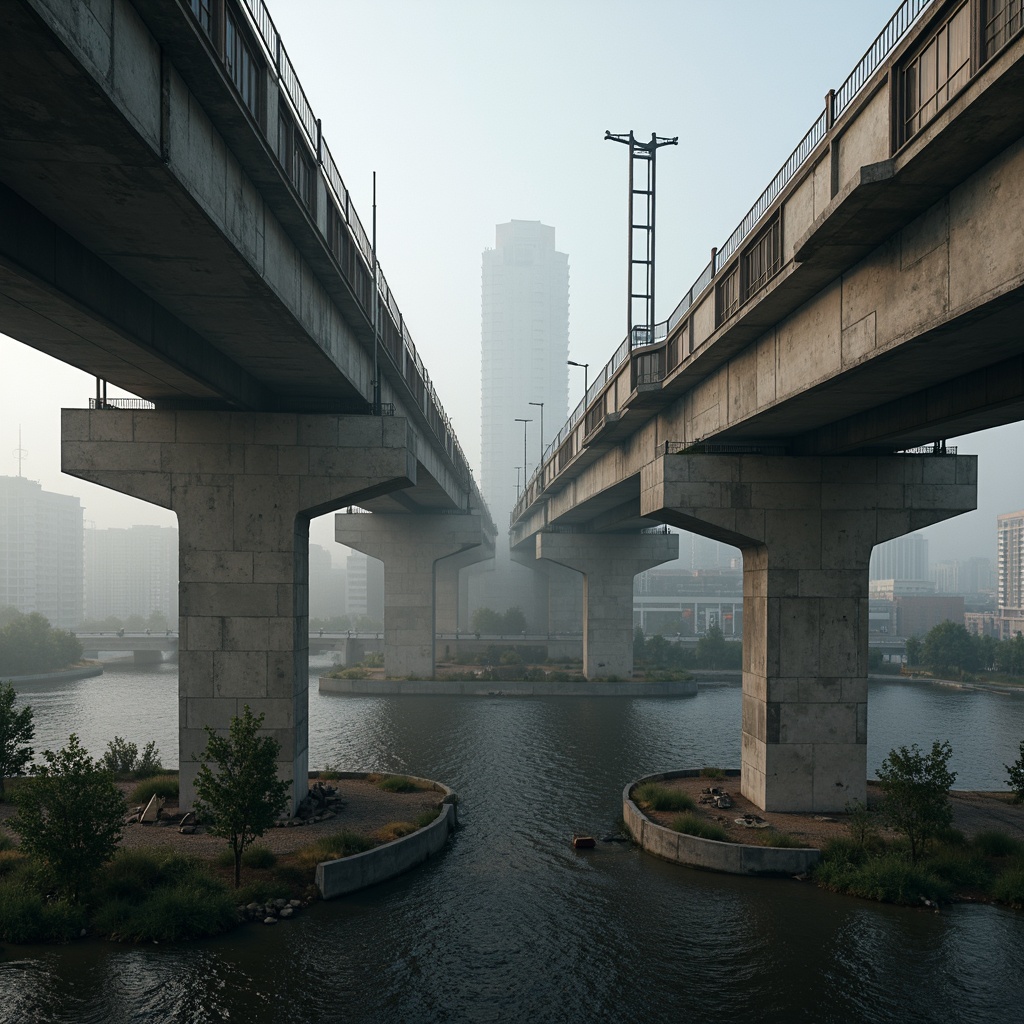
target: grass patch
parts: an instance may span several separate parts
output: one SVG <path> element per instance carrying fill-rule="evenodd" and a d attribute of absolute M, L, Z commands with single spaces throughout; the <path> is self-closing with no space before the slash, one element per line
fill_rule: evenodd
<path fill-rule="evenodd" d="M 315 842 L 298 850 L 295 855 L 297 866 L 307 869 L 314 869 L 319 862 L 344 858 L 370 849 L 379 844 L 371 838 L 346 829 L 319 839 Z"/>
<path fill-rule="evenodd" d="M 700 769 L 700 777 L 715 780 L 720 780 L 725 778 L 725 773 L 723 769 L 711 766 L 706 766 Z"/>
<path fill-rule="evenodd" d="M 690 811 L 695 808 L 695 803 L 689 795 L 681 791 L 673 790 L 658 783 L 650 782 L 637 787 L 634 793 L 634 799 L 638 804 L 646 809 L 668 812 Z"/>
<path fill-rule="evenodd" d="M 780 832 L 774 829 L 769 829 L 765 838 L 765 845 L 774 848 L 787 849 L 804 848 L 805 844 L 789 834 L 784 832 Z"/>
<path fill-rule="evenodd" d="M 85 908 L 61 901 L 49 902 L 33 887 L 27 884 L 23 872 L 18 872 L 0 880 L 0 940 L 12 943 L 66 943 L 79 936 L 86 923 Z"/>
<path fill-rule="evenodd" d="M 926 871 L 954 888 L 972 888 L 987 889 L 992 882 L 993 872 L 984 857 L 967 849 L 946 847 L 936 850 L 925 858 L 923 866 Z"/>
<path fill-rule="evenodd" d="M 242 863 L 246 868 L 255 869 L 270 869 L 277 863 L 277 855 L 267 847 L 261 844 L 255 844 L 248 847 L 242 855 Z"/>
<path fill-rule="evenodd" d="M 380 844 L 388 843 L 417 831 L 420 826 L 408 821 L 393 821 L 379 828 L 372 833 L 373 838 Z"/>
<path fill-rule="evenodd" d="M 700 838 L 724 842 L 730 841 L 725 829 L 718 825 L 707 821 L 695 814 L 689 813 L 676 818 L 671 822 L 671 827 L 674 831 L 694 836 Z"/>
<path fill-rule="evenodd" d="M 371 776 L 371 780 L 382 790 L 386 792 L 401 793 L 407 793 L 416 791 L 419 788 L 415 782 L 406 776 L 390 775 L 382 776 Z"/>
<path fill-rule="evenodd" d="M 1024 843 L 1002 832 L 993 830 L 980 832 L 973 839 L 974 846 L 984 856 L 1001 858 L 1013 856 L 1024 855 Z"/>
<path fill-rule="evenodd" d="M 992 896 L 998 901 L 1017 909 L 1024 909 L 1024 857 L 1022 859 L 1002 873 L 994 882 L 991 889 Z"/>
<path fill-rule="evenodd" d="M 951 892 L 950 886 L 932 873 L 923 864 L 913 865 L 900 854 L 891 852 L 877 857 L 867 857 L 860 863 L 840 858 L 826 856 L 814 869 L 814 879 L 824 888 L 876 901 L 905 905 L 918 905 L 924 900 L 946 900 Z"/>
<path fill-rule="evenodd" d="M 176 802 L 179 794 L 178 775 L 165 773 L 147 778 L 139 783 L 129 794 L 129 802 L 136 804 L 146 804 L 154 795 Z"/>
<path fill-rule="evenodd" d="M 414 819 L 417 829 L 425 827 L 433 823 L 440 814 L 440 809 L 435 808 L 423 811 Z"/>

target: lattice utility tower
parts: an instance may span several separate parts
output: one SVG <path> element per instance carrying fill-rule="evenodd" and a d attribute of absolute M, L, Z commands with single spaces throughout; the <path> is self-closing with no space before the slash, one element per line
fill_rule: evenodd
<path fill-rule="evenodd" d="M 615 135 L 606 130 L 605 139 L 629 145 L 628 274 L 627 331 L 631 339 L 631 345 L 642 344 L 650 340 L 655 320 L 655 189 L 656 153 L 660 147 L 678 144 L 678 137 L 662 138 L 653 133 L 649 142 L 639 142 L 631 131 L 626 135 Z M 642 304 L 642 318 L 638 321 L 634 316 L 637 304 Z M 639 210 L 641 218 L 638 222 L 636 197 L 640 197 Z M 638 335 L 634 337 L 634 324 Z"/>

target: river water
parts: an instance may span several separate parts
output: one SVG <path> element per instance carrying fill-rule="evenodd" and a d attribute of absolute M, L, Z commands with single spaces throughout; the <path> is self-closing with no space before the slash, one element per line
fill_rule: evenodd
<path fill-rule="evenodd" d="M 774 1022 L 1019 1022 L 1024 975 L 1024 914 L 985 906 L 952 906 L 938 915 L 871 904 L 822 892 L 807 883 L 730 878 L 671 866 L 619 843 L 577 853 L 568 842 L 571 831 L 610 832 L 620 815 L 622 786 L 657 769 L 739 763 L 739 685 L 701 687 L 696 697 L 675 699 L 357 698 L 318 694 L 313 671 L 310 691 L 311 765 L 410 772 L 444 781 L 460 792 L 460 828 L 443 854 L 406 877 L 313 909 L 277 928 L 247 928 L 221 939 L 179 947 L 93 944 L 63 948 L 6 947 L 0 955 L 0 1022 L 69 1022 L 435 1022 L 717 1021 Z M 951 739 L 958 788 L 1001 788 L 1024 731 L 1024 698 L 898 682 L 872 682 L 869 703 L 870 769 L 896 744 Z M 35 711 L 38 749 L 63 744 L 72 729 L 96 755 L 115 733 L 140 744 L 155 738 L 169 765 L 176 750 L 176 667 L 170 664 L 143 671 L 118 665 L 97 679 L 21 689 Z"/>

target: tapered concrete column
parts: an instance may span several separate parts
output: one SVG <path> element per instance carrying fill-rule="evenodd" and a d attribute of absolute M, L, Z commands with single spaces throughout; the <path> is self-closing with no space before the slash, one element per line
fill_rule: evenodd
<path fill-rule="evenodd" d="M 678 537 L 673 534 L 593 534 L 539 533 L 536 538 L 537 558 L 545 558 L 583 574 L 583 671 L 587 679 L 613 677 L 629 680 L 633 669 L 633 581 L 636 574 L 678 557 Z"/>
<path fill-rule="evenodd" d="M 405 419 L 309 415 L 96 410 L 62 411 L 62 471 L 176 511 L 179 531 L 179 755 L 181 806 L 192 806 L 197 760 L 207 743 L 204 726 L 225 730 L 246 705 L 265 715 L 264 732 L 280 742 L 279 776 L 294 780 L 293 801 L 305 796 L 308 758 L 308 525 L 311 517 L 415 482 L 415 459 L 408 448 Z"/>
<path fill-rule="evenodd" d="M 642 472 L 641 514 L 741 547 L 743 553 L 744 589 L 742 751 L 742 794 L 765 810 L 834 812 L 866 795 L 868 628 L 868 565 L 873 545 L 969 511 L 976 506 L 976 458 L 971 456 L 795 457 L 672 455 L 659 458 Z"/>
<path fill-rule="evenodd" d="M 335 520 L 335 539 L 339 543 L 381 560 L 384 565 L 384 645 L 385 675 L 390 678 L 432 679 L 435 671 L 435 567 L 439 560 L 482 544 L 484 539 L 481 517 L 475 513 L 444 515 L 396 514 L 339 514 Z"/>
<path fill-rule="evenodd" d="M 467 549 L 440 559 L 435 566 L 435 625 L 437 633 L 452 633 L 469 628 L 469 623 L 461 620 L 465 611 L 461 608 L 462 600 L 462 590 L 460 586 L 460 572 L 466 567 L 493 559 L 494 555 L 493 546 L 482 544 L 478 547 Z"/>

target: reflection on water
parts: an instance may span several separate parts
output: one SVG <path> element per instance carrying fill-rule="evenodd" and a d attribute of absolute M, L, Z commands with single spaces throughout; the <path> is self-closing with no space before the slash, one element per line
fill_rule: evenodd
<path fill-rule="evenodd" d="M 621 787 L 643 773 L 703 763 L 737 764 L 739 756 L 739 687 L 710 687 L 687 699 L 348 698 L 321 694 L 310 690 L 311 764 L 414 772 L 443 780 L 460 792 L 462 825 L 443 854 L 409 876 L 314 910 L 278 929 L 252 929 L 188 948 L 92 946 L 56 950 L 6 949 L 0 963 L 0 1021 L 410 1021 L 738 1020 L 781 1022 L 1018 1020 L 1018 980 L 1024 976 L 1024 915 L 989 907 L 953 907 L 938 916 L 846 900 L 790 880 L 766 883 L 683 870 L 613 842 L 579 854 L 567 842 L 572 830 L 611 831 L 620 814 Z M 1024 700 L 895 682 L 871 684 L 869 761 L 873 769 L 895 744 L 951 738 L 963 788 L 1000 788 L 1024 731 Z M 23 692 L 36 710 L 39 748 L 62 744 L 73 728 L 96 754 L 115 733 L 141 744 L 155 738 L 168 764 L 176 759 L 176 671 L 171 665 L 141 672 L 128 665 L 92 680 Z"/>

